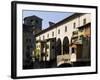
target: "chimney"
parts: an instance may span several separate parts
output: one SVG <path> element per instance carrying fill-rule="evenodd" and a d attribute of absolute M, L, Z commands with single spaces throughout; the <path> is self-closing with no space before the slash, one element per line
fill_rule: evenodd
<path fill-rule="evenodd" d="M 56 23 L 50 22 L 49 21 L 49 25 L 50 27 L 54 25 Z"/>

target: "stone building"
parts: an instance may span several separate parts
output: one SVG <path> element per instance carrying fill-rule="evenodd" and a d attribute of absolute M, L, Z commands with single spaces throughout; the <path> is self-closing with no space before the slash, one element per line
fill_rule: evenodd
<path fill-rule="evenodd" d="M 52 25 L 46 29 L 43 30 L 39 33 L 35 35 L 36 37 L 36 41 L 39 41 L 36 44 L 36 49 L 38 45 L 38 47 L 39 47 L 41 43 L 41 42 L 45 42 L 44 45 L 48 44 L 49 46 L 48 48 L 46 48 L 46 45 L 42 50 L 41 46 L 40 49 L 41 49 L 40 53 L 42 56 L 42 52 L 41 51 L 44 51 L 47 56 L 46 58 L 48 59 L 43 59 L 45 62 L 45 60 L 50 61 L 52 60 L 50 55 L 56 56 L 55 55 L 57 56 L 52 59 L 56 60 L 57 64 L 57 66 L 62 65 L 60 64 L 67 63 L 73 65 L 74 62 L 76 64 L 73 66 L 81 66 L 81 62 L 85 62 L 84 63 L 82 66 L 86 65 L 90 65 L 90 39 L 91 35 L 90 33 L 91 27 L 90 23 L 91 25 L 91 14 L 85 13 L 76 13 L 66 18 L 59 22 Z M 56 40 L 53 43 L 53 45 L 52 44 L 51 40 L 54 39 Z M 41 62 L 42 58 L 40 55 L 40 60 Z M 55 47 L 51 48 L 53 47 L 50 47 L 50 44 L 51 45 Z M 88 64 L 85 64 L 86 63 Z"/>
<path fill-rule="evenodd" d="M 38 17 L 33 15 L 33 16 L 26 17 L 24 18 L 23 29 L 23 69 L 26 69 L 33 68 L 33 62 L 32 57 L 33 59 L 33 54 L 32 53 L 35 48 L 35 34 L 39 33 L 41 31 L 42 27 L 42 19 Z"/>

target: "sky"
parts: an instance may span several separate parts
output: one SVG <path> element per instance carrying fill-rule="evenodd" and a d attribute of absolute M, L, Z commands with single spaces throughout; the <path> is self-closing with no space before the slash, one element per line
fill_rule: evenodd
<path fill-rule="evenodd" d="M 45 29 L 49 27 L 49 22 L 57 23 L 58 22 L 69 16 L 73 14 L 74 13 L 66 12 L 59 12 L 45 11 L 40 11 L 28 10 L 24 10 L 23 13 L 23 19 L 26 17 L 34 15 L 39 17 L 43 19 L 42 24 L 42 29 Z"/>

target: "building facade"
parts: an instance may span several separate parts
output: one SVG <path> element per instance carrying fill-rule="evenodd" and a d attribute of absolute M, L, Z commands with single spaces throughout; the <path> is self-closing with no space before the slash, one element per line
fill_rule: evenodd
<path fill-rule="evenodd" d="M 35 35 L 37 43 L 36 41 L 36 48 L 39 48 L 40 52 L 38 53 L 40 53 L 40 61 L 43 60 L 46 61 L 44 60 L 51 61 L 52 59 L 55 60 L 57 62 L 57 66 L 62 65 L 60 64 L 66 63 L 73 64 L 75 62 L 80 62 L 84 61 L 87 62 L 89 61 L 90 63 L 90 43 L 91 33 L 90 35 L 91 29 L 91 14 L 83 13 L 76 13 L 72 15 L 59 22 L 52 25 L 48 28 L 44 30 L 43 30 L 37 34 Z M 42 43 L 40 42 L 44 42 L 44 46 L 45 45 L 43 48 L 39 47 Z M 41 55 L 42 55 L 42 51 L 44 51 L 44 56 L 42 56 Z M 44 57 L 46 56 L 46 57 L 45 59 Z M 53 42 L 51 41 L 54 40 Z M 42 60 L 42 57 L 43 57 L 43 58 Z M 55 57 L 52 57 L 53 56 Z M 77 66 L 77 63 L 76 64 Z M 87 64 L 88 66 L 88 63 Z"/>

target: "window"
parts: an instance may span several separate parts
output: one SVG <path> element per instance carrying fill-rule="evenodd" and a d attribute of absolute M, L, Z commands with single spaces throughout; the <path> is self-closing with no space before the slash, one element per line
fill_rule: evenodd
<path fill-rule="evenodd" d="M 58 31 L 58 34 L 60 34 L 60 28 Z"/>
<path fill-rule="evenodd" d="M 49 38 L 49 34 L 47 34 L 47 38 Z"/>
<path fill-rule="evenodd" d="M 28 42 L 28 39 L 26 39 L 26 42 Z"/>
<path fill-rule="evenodd" d="M 43 36 L 43 41 L 45 38 L 45 36 Z"/>
<path fill-rule="evenodd" d="M 31 39 L 29 39 L 29 42 L 31 42 Z"/>
<path fill-rule="evenodd" d="M 74 30 L 76 27 L 76 23 L 74 21 L 73 26 Z"/>
<path fill-rule="evenodd" d="M 83 25 L 87 24 L 86 23 L 86 19 L 87 18 L 83 19 Z"/>
<path fill-rule="evenodd" d="M 51 41 L 54 42 L 54 39 Z"/>
<path fill-rule="evenodd" d="M 29 20 L 32 22 L 34 20 Z"/>
<path fill-rule="evenodd" d="M 54 37 L 54 32 L 52 32 L 52 37 Z"/>
<path fill-rule="evenodd" d="M 31 20 L 32 25 L 35 25 L 36 21 L 35 20 Z"/>
<path fill-rule="evenodd" d="M 72 31 L 73 35 L 78 35 L 78 31 L 73 31 L 73 33 Z"/>
<path fill-rule="evenodd" d="M 65 26 L 65 32 L 67 32 L 67 26 Z"/>
<path fill-rule="evenodd" d="M 29 52 L 27 51 L 26 53 L 26 57 L 29 58 L 30 56 Z"/>
<path fill-rule="evenodd" d="M 52 49 L 54 49 L 54 46 L 52 46 Z"/>
<path fill-rule="evenodd" d="M 36 23 L 38 23 L 38 20 L 36 20 Z"/>
<path fill-rule="evenodd" d="M 31 42 L 31 39 L 28 39 L 27 37 L 26 42 Z"/>
<path fill-rule="evenodd" d="M 31 49 L 30 48 L 30 46 L 27 46 L 27 50 Z"/>
<path fill-rule="evenodd" d="M 75 53 L 75 48 L 72 48 L 72 53 Z"/>

